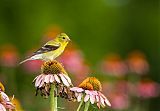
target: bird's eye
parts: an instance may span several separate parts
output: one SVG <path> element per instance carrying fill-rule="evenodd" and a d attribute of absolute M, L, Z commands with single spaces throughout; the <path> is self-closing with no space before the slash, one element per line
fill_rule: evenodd
<path fill-rule="evenodd" d="M 65 37 L 62 38 L 65 39 Z"/>

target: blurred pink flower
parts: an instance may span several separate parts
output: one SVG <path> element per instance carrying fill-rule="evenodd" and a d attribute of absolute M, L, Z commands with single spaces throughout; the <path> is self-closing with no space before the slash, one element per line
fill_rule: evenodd
<path fill-rule="evenodd" d="M 64 65 L 68 72 L 69 71 L 76 79 L 76 81 L 74 82 L 81 81 L 86 77 L 89 72 L 89 67 L 85 62 L 82 52 L 78 49 L 76 48 L 72 45 L 71 44 L 62 55 L 61 57 L 60 55 L 59 61 L 61 61 Z"/>
<path fill-rule="evenodd" d="M 114 90 L 114 84 L 110 82 L 102 82 L 102 87 L 103 91 L 105 94 L 109 94 L 113 92 L 112 91 Z"/>
<path fill-rule="evenodd" d="M 30 73 L 32 73 L 39 72 L 39 71 L 41 67 L 41 66 L 44 62 L 40 60 L 29 60 L 31 61 L 24 62 L 22 65 L 23 69 Z M 35 51 L 32 51 L 35 49 L 33 49 L 29 51 L 28 51 L 26 55 L 25 53 L 26 57 L 32 55 L 32 53 Z"/>
<path fill-rule="evenodd" d="M 137 91 L 136 95 L 140 97 L 147 98 L 154 97 L 158 96 L 159 92 L 159 85 L 153 81 L 149 80 L 143 80 L 138 83 L 137 84 L 135 88 L 136 88 L 136 93 Z"/>
<path fill-rule="evenodd" d="M 128 71 L 128 69 L 126 65 L 122 59 L 121 61 L 121 57 L 120 59 L 119 55 L 115 54 L 110 54 L 112 55 L 107 56 L 103 62 L 102 60 L 101 68 L 103 72 L 111 75 L 117 76 L 121 76 L 125 75 Z"/>
<path fill-rule="evenodd" d="M 118 81 L 115 83 L 103 82 L 102 86 L 104 94 L 107 94 L 110 100 L 111 100 L 112 108 L 115 109 L 121 110 L 126 109 L 129 107 L 130 103 L 129 99 L 128 94 L 129 83 L 127 81 L 121 80 L 123 81 Z"/>
<path fill-rule="evenodd" d="M 43 61 L 39 60 L 31 60 L 33 61 L 28 61 L 23 64 L 23 68 L 30 73 L 32 73 L 39 72 L 40 68 L 43 63 Z"/>
<path fill-rule="evenodd" d="M 128 57 L 127 61 L 130 71 L 138 74 L 146 74 L 147 73 L 149 69 L 149 65 L 144 54 L 138 51 L 133 51 L 135 52 L 130 53 Z"/>
<path fill-rule="evenodd" d="M 9 67 L 15 67 L 17 65 L 19 58 L 19 57 L 16 47 L 10 44 L 6 44 L 8 45 L 1 46 L 0 53 L 0 63 L 2 66 Z"/>
<path fill-rule="evenodd" d="M 131 86 L 129 82 L 124 80 L 120 80 L 118 81 L 110 83 L 112 82 L 104 82 L 102 83 L 102 87 L 104 90 L 103 89 L 104 93 L 108 94 L 112 94 L 112 92 L 118 92 L 124 94 L 128 94 L 129 92 L 130 86 Z"/>
<path fill-rule="evenodd" d="M 121 81 L 117 81 L 114 85 L 115 85 L 115 90 L 119 89 L 118 90 L 118 92 L 125 93 L 123 94 L 128 94 L 130 85 L 128 81 L 123 80 L 119 80 Z"/>
<path fill-rule="evenodd" d="M 116 92 L 117 93 L 113 93 L 109 96 L 111 101 L 112 107 L 114 109 L 122 110 L 123 109 L 127 109 L 129 106 L 129 99 L 128 95 L 122 93 Z"/>

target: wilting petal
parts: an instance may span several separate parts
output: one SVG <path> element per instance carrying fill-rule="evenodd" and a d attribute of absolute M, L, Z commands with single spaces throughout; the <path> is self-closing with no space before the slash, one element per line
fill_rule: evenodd
<path fill-rule="evenodd" d="M 95 95 L 90 95 L 90 100 L 91 104 L 94 104 L 95 100 Z"/>
<path fill-rule="evenodd" d="M 36 82 L 34 81 L 40 76 L 38 76 L 35 78 L 34 79 L 32 82 Z"/>
<path fill-rule="evenodd" d="M 36 80 L 35 85 L 35 87 L 38 87 L 41 81 L 43 75 L 39 75 Z"/>
<path fill-rule="evenodd" d="M 103 107 L 105 107 L 104 99 L 100 96 L 100 105 Z"/>
<path fill-rule="evenodd" d="M 50 75 L 50 83 L 53 83 L 54 81 L 54 76 L 52 75 Z"/>
<path fill-rule="evenodd" d="M 104 98 L 104 102 L 109 106 L 111 106 L 111 104 L 107 98 L 100 92 L 99 91 L 99 95 Z"/>
<path fill-rule="evenodd" d="M 105 103 L 109 106 L 111 106 L 111 104 L 108 99 L 105 99 Z"/>
<path fill-rule="evenodd" d="M 50 81 L 50 75 L 46 75 L 44 81 L 45 83 L 49 83 Z"/>
<path fill-rule="evenodd" d="M 79 93 L 75 92 L 75 97 L 78 97 Z"/>
<path fill-rule="evenodd" d="M 65 85 L 69 87 L 70 85 L 65 77 L 61 74 L 58 75 L 60 76 L 63 83 Z"/>
<path fill-rule="evenodd" d="M 6 111 L 5 107 L 1 104 L 0 105 L 0 111 Z"/>
<path fill-rule="evenodd" d="M 54 73 L 54 77 L 56 81 L 56 82 L 61 83 L 59 77 L 55 74 Z"/>
<path fill-rule="evenodd" d="M 69 89 L 72 91 L 77 91 L 78 87 L 73 87 Z"/>
<path fill-rule="evenodd" d="M 43 75 L 39 85 L 39 88 L 43 86 L 44 84 L 44 80 L 46 76 L 47 75 Z"/>
<path fill-rule="evenodd" d="M 108 99 L 100 92 L 98 92 L 99 95 L 105 99 Z"/>
<path fill-rule="evenodd" d="M 92 91 L 92 95 L 98 95 L 97 91 Z"/>
<path fill-rule="evenodd" d="M 40 88 L 44 85 L 44 80 L 42 80 L 39 85 L 39 89 Z"/>
<path fill-rule="evenodd" d="M 93 95 L 92 94 L 90 90 L 85 90 L 85 93 L 89 95 Z"/>
<path fill-rule="evenodd" d="M 85 91 L 81 88 L 75 87 L 70 88 L 71 91 L 80 92 L 81 92 Z"/>
<path fill-rule="evenodd" d="M 63 74 L 63 75 L 67 80 L 70 84 L 72 84 L 71 80 L 67 75 Z M 61 75 L 61 74 L 60 73 L 60 75 Z"/>
<path fill-rule="evenodd" d="M 82 92 L 85 91 L 81 88 L 78 88 L 77 91 L 78 92 Z"/>
<path fill-rule="evenodd" d="M 99 102 L 99 97 L 100 96 L 96 95 L 96 102 Z"/>
<path fill-rule="evenodd" d="M 82 97 L 82 93 L 79 93 L 77 99 L 78 102 L 80 102 Z"/>
<path fill-rule="evenodd" d="M 84 98 L 84 102 L 87 102 L 88 101 L 90 96 L 87 94 L 86 95 Z"/>
<path fill-rule="evenodd" d="M 100 103 L 98 101 L 97 105 L 100 110 Z"/>

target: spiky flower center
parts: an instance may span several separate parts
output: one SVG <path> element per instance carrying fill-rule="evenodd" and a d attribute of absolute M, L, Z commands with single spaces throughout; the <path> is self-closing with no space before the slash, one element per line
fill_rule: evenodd
<path fill-rule="evenodd" d="M 41 72 L 44 74 L 61 74 L 59 73 L 67 74 L 63 66 L 62 65 L 62 64 L 55 60 L 51 61 L 48 61 L 44 63 L 41 67 Z"/>
<path fill-rule="evenodd" d="M 87 90 L 92 90 L 101 91 L 102 89 L 100 81 L 96 78 L 94 77 L 89 77 L 83 81 L 79 86 L 79 87 L 84 89 Z"/>

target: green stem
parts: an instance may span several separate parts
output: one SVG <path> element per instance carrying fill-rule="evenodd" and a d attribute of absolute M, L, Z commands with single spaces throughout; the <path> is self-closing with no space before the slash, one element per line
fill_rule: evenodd
<path fill-rule="evenodd" d="M 55 97 L 56 93 L 57 93 L 57 89 L 56 89 L 55 85 L 51 85 L 51 98 L 50 102 L 51 106 L 51 111 L 57 111 L 57 97 Z"/>
<path fill-rule="evenodd" d="M 83 103 L 84 97 L 83 95 L 80 103 L 76 111 L 79 111 Z"/>
<path fill-rule="evenodd" d="M 84 111 L 88 111 L 90 103 L 89 99 L 85 104 L 85 106 Z"/>
<path fill-rule="evenodd" d="M 55 95 L 56 95 L 54 99 L 56 100 L 54 100 L 55 102 L 55 111 L 57 111 L 58 107 L 57 109 L 57 88 L 55 86 Z"/>

